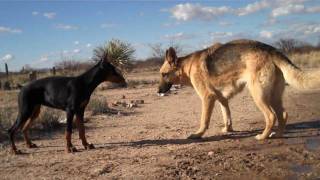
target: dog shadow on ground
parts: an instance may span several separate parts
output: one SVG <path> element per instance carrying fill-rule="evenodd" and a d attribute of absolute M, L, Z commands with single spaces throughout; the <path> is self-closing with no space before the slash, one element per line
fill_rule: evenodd
<path fill-rule="evenodd" d="M 186 139 L 188 138 L 180 139 L 163 139 L 157 140 L 149 139 L 137 141 L 127 142 L 108 143 L 99 145 L 100 148 L 109 147 L 113 145 L 120 146 L 142 147 L 143 146 L 151 146 L 174 145 L 181 145 L 195 143 L 202 143 L 207 142 L 220 141 L 230 139 L 234 140 L 237 139 L 241 139 L 245 138 L 252 137 L 263 131 L 263 129 L 255 129 L 257 130 L 245 131 L 236 131 L 226 134 L 207 137 L 204 137 L 200 139 Z M 320 120 L 310 120 L 310 121 L 288 124 L 286 128 L 285 136 L 280 139 L 297 138 L 306 138 L 318 136 L 309 132 L 313 131 L 320 131 Z"/>
<path fill-rule="evenodd" d="M 261 133 L 263 129 L 255 129 L 257 130 L 243 131 L 236 131 L 226 134 L 207 137 L 204 137 L 200 139 L 189 139 L 185 138 L 179 139 L 149 139 L 136 141 L 126 142 L 105 143 L 101 144 L 93 144 L 96 146 L 96 150 L 101 149 L 108 149 L 108 150 L 116 148 L 127 147 L 138 147 L 136 148 L 151 146 L 176 145 L 182 145 L 196 143 L 202 143 L 218 141 L 227 140 L 229 139 L 234 140 L 247 138 L 252 137 L 259 133 Z M 288 124 L 286 127 L 286 131 L 284 137 L 280 138 L 286 140 L 286 139 L 303 138 L 311 138 L 319 136 L 320 128 L 320 120 L 310 120 L 308 121 Z M 43 153 L 52 151 L 59 152 L 64 152 L 64 144 L 57 146 L 51 145 L 41 146 L 39 147 L 41 150 L 37 152 L 29 152 L 32 153 Z M 50 149 L 44 150 L 47 148 L 62 148 L 58 150 L 54 150 Z M 81 147 L 78 152 L 85 152 L 85 150 Z M 311 133 L 316 131 L 318 133 Z M 59 132 L 65 132 L 60 130 Z M 28 152 L 24 154 L 29 154 Z"/>

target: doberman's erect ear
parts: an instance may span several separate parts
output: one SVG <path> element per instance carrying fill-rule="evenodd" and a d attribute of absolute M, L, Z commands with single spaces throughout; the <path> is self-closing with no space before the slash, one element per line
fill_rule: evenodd
<path fill-rule="evenodd" d="M 168 63 L 171 65 L 175 65 L 175 67 L 178 63 L 177 60 L 178 62 L 178 57 L 177 57 L 175 49 L 172 47 L 171 47 L 167 50 L 166 51 L 165 60 L 169 62 Z"/>
<path fill-rule="evenodd" d="M 109 64 L 110 64 L 110 58 L 111 58 L 107 52 L 104 52 L 100 57 L 100 63 L 101 67 L 103 67 Z"/>

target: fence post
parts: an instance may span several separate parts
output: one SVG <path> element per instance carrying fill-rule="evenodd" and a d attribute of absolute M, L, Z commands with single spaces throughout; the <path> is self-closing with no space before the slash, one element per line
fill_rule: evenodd
<path fill-rule="evenodd" d="M 9 73 L 8 66 L 6 62 L 5 64 L 5 68 L 7 79 L 9 75 Z"/>
<path fill-rule="evenodd" d="M 56 68 L 54 66 L 52 69 L 52 73 L 55 77 L 56 73 Z"/>

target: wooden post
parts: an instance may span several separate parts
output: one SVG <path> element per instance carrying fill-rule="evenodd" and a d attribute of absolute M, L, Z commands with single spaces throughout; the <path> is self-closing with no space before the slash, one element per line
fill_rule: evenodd
<path fill-rule="evenodd" d="M 55 77 L 56 73 L 56 68 L 54 66 L 52 69 L 52 73 Z"/>
<path fill-rule="evenodd" d="M 9 75 L 9 73 L 8 66 L 6 62 L 5 64 L 5 68 L 7 79 Z"/>

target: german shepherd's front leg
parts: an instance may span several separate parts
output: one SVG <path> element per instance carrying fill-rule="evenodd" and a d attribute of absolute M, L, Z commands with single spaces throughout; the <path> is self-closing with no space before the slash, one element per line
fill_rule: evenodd
<path fill-rule="evenodd" d="M 214 105 L 214 103 L 216 99 L 213 94 L 207 94 L 203 96 L 205 97 L 200 98 L 202 99 L 202 113 L 201 117 L 200 126 L 199 130 L 195 133 L 190 135 L 188 138 L 189 139 L 198 139 L 202 137 L 202 136 L 208 128 L 209 126 L 210 120 Z"/>
<path fill-rule="evenodd" d="M 232 124 L 231 114 L 229 106 L 228 101 L 227 99 L 223 100 L 219 100 L 219 102 L 221 109 L 222 114 L 224 123 L 224 128 L 222 130 L 223 133 L 231 132 L 233 131 Z"/>

